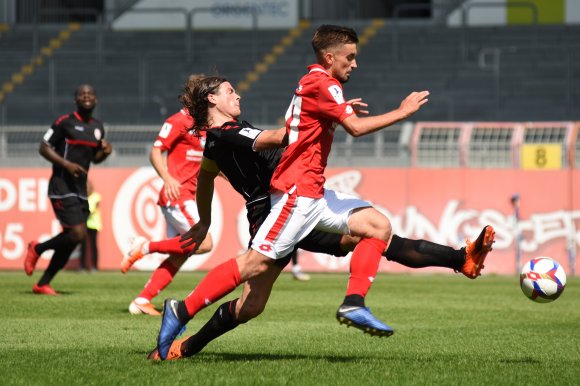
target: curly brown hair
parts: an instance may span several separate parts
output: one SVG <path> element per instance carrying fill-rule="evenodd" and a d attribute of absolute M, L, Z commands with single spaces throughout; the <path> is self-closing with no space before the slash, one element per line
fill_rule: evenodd
<path fill-rule="evenodd" d="M 179 98 L 182 104 L 190 114 L 194 121 L 193 129 L 197 131 L 206 129 L 209 125 L 208 120 L 208 94 L 215 94 L 218 90 L 221 84 L 228 81 L 225 77 L 217 76 L 211 76 L 207 77 L 202 75 L 190 76 L 184 87 L 183 92 Z"/>

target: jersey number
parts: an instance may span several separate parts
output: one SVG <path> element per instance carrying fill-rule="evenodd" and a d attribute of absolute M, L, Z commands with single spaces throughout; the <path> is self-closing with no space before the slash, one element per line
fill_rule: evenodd
<path fill-rule="evenodd" d="M 291 116 L 292 118 L 290 124 L 290 129 L 288 141 L 288 145 L 294 143 L 298 138 L 298 130 L 299 132 L 298 126 L 300 122 L 301 109 L 302 101 L 302 97 L 294 95 L 294 96 L 286 113 L 285 117 L 286 123 Z"/>

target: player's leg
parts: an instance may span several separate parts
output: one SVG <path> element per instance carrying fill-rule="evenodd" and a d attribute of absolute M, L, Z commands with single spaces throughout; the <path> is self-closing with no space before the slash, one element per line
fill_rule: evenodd
<path fill-rule="evenodd" d="M 55 249 L 49 265 L 37 283 L 33 288 L 33 292 L 40 294 L 52 294 L 50 290 L 51 289 L 50 284 L 53 279 L 60 270 L 64 268 L 76 246 L 86 237 L 86 224 L 78 224 L 68 228 L 64 231 L 70 235 L 71 243 L 66 245 L 60 246 Z"/>
<path fill-rule="evenodd" d="M 339 322 L 354 326 L 372 335 L 389 336 L 394 332 L 391 328 L 374 317 L 365 305 L 365 298 L 377 273 L 382 256 L 391 238 L 391 224 L 385 216 L 371 207 L 369 203 L 347 194 L 338 193 L 331 190 L 325 190 L 325 198 L 327 206 L 316 229 L 344 233 L 362 238 L 354 249 L 350 263 L 350 274 L 345 298 L 337 313 L 337 318 Z"/>
<path fill-rule="evenodd" d="M 89 214 L 88 201 L 74 197 L 70 197 L 65 199 L 51 200 L 55 214 L 60 223 L 63 228 L 63 232 L 45 243 L 37 251 L 38 255 L 44 251 L 47 245 L 53 249 L 54 253 L 47 269 L 42 276 L 38 283 L 34 285 L 33 292 L 40 294 L 46 294 L 55 295 L 56 293 L 49 284 L 59 271 L 65 266 L 69 259 L 72 252 L 79 243 L 87 237 L 86 221 Z M 27 268 L 32 267 L 31 274 L 36 262 L 29 264 Z"/>
<path fill-rule="evenodd" d="M 302 268 L 298 261 L 298 251 L 294 251 L 291 253 L 291 257 L 292 265 L 291 272 L 294 279 L 301 281 L 309 281 L 311 276 L 304 272 L 303 272 Z"/>
<path fill-rule="evenodd" d="M 294 194 L 271 195 L 272 207 L 268 216 L 261 226 L 252 242 L 252 248 L 243 254 L 225 262 L 211 270 L 188 297 L 183 301 L 169 299 L 165 300 L 162 322 L 158 338 L 158 348 L 161 359 L 165 360 L 174 339 L 189 320 L 194 317 L 197 312 L 231 292 L 241 283 L 249 280 L 267 271 L 277 260 L 286 256 L 293 250 L 296 243 L 310 232 L 316 224 L 323 210 L 319 200 L 302 197 L 298 197 Z"/>
<path fill-rule="evenodd" d="M 90 249 L 91 255 L 92 270 L 94 271 L 98 271 L 98 231 L 95 229 L 87 229 Z"/>
<path fill-rule="evenodd" d="M 240 284 L 266 271 L 270 265 L 274 265 L 274 260 L 253 250 L 248 250 L 247 252 L 235 258 L 229 260 L 213 268 L 187 297 L 182 301 L 167 298 L 164 303 L 162 322 L 158 338 L 158 348 L 161 360 L 165 360 L 168 354 L 173 341 L 179 335 L 186 325 L 197 313 L 208 305 L 222 298 L 231 292 Z"/>
<path fill-rule="evenodd" d="M 219 306 L 208 322 L 195 334 L 185 339 L 177 340 L 172 343 L 167 359 L 178 359 L 184 357 L 189 357 L 198 353 L 208 344 L 213 340 L 226 333 L 234 329 L 238 326 L 256 317 L 262 313 L 268 300 L 274 283 L 288 260 L 282 264 L 277 264 L 273 265 L 264 273 L 244 283 L 244 287 L 243 292 L 240 298 L 228 301 Z M 155 349 L 148 357 L 149 359 L 158 360 L 158 353 Z"/>
<path fill-rule="evenodd" d="M 135 238 L 128 253 L 123 259 L 121 266 L 121 270 L 124 274 L 130 269 L 133 264 L 145 256 L 151 253 L 159 253 L 177 255 L 181 254 L 187 256 L 191 255 L 195 245 L 191 245 L 185 249 L 181 247 L 180 235 L 190 229 L 199 218 L 196 205 L 194 201 L 186 201 L 183 208 L 175 207 L 161 208 L 167 224 L 167 238 L 159 241 L 150 241 L 142 237 Z M 213 239 L 209 233 L 194 254 L 200 254 L 209 252 L 213 247 Z"/>

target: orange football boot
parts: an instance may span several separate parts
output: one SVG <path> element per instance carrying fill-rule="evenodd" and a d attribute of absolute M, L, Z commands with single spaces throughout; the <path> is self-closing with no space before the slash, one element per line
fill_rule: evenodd
<path fill-rule="evenodd" d="M 181 348 L 183 343 L 187 338 L 177 340 L 173 341 L 167 356 L 166 360 L 175 360 L 183 358 Z M 155 361 L 161 361 L 157 347 L 155 349 L 148 354 L 147 359 Z"/>
<path fill-rule="evenodd" d="M 132 243 L 132 247 L 122 261 L 121 268 L 121 273 L 126 273 L 132 266 L 136 262 L 146 255 L 142 252 L 143 245 L 148 241 L 142 237 L 137 237 Z"/>
<path fill-rule="evenodd" d="M 35 248 L 38 243 L 37 241 L 32 241 L 28 244 L 27 253 L 24 262 L 24 268 L 26 275 L 31 276 L 33 273 L 36 265 L 40 256 L 36 251 Z"/>
<path fill-rule="evenodd" d="M 37 284 L 35 284 L 32 289 L 33 293 L 41 295 L 48 295 L 55 296 L 59 294 L 48 284 L 40 286 Z"/>
<path fill-rule="evenodd" d="M 470 279 L 474 279 L 481 275 L 480 271 L 484 268 L 483 264 L 488 254 L 492 249 L 492 245 L 494 241 L 495 232 L 492 226 L 488 225 L 483 228 L 483 229 L 477 239 L 473 242 L 466 240 L 466 245 L 465 252 L 466 250 L 465 262 L 461 270 L 462 273 Z"/>

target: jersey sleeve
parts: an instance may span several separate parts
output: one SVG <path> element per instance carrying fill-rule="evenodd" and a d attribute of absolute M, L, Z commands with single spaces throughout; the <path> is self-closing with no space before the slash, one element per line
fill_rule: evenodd
<path fill-rule="evenodd" d="M 178 142 L 182 135 L 183 131 L 183 125 L 176 121 L 171 119 L 167 119 L 161 128 L 155 141 L 153 147 L 160 148 L 162 151 L 166 151 L 170 149 Z"/>
<path fill-rule="evenodd" d="M 66 131 L 62 123 L 63 123 L 65 117 L 61 117 L 52 124 L 43 137 L 43 141 L 50 145 L 52 148 L 57 147 L 58 144 L 65 139 L 65 135 Z"/>
<path fill-rule="evenodd" d="M 246 122 L 243 122 L 234 126 L 231 126 L 227 129 L 212 129 L 211 132 L 221 141 L 235 147 L 254 151 L 254 144 L 259 135 L 264 131 L 260 129 L 255 128 Z"/>
<path fill-rule="evenodd" d="M 354 110 L 344 99 L 342 87 L 336 79 L 331 78 L 320 83 L 319 98 L 319 106 L 321 114 L 325 117 L 339 123 L 348 117 L 354 114 Z"/>

